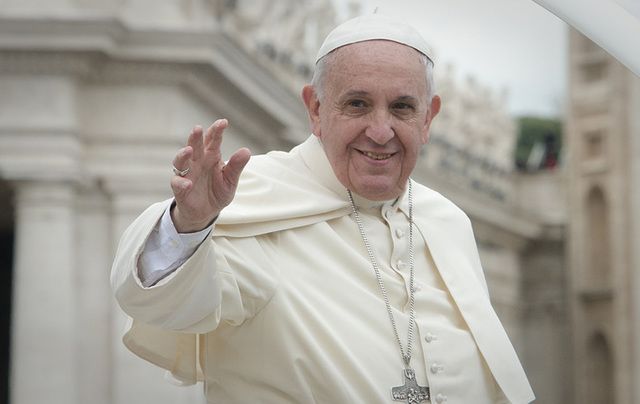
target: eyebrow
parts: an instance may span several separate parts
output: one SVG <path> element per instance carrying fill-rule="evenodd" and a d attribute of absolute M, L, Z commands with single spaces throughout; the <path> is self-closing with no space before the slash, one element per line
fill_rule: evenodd
<path fill-rule="evenodd" d="M 351 90 L 342 95 L 342 99 L 348 98 L 359 97 L 368 97 L 369 93 L 365 91 L 361 90 Z M 405 95 L 397 98 L 392 101 L 395 102 L 404 102 L 416 104 L 418 100 L 415 96 Z"/>
<path fill-rule="evenodd" d="M 405 102 L 414 104 L 418 102 L 418 100 L 416 97 L 410 96 L 406 95 L 408 96 L 402 96 L 397 98 L 394 102 Z"/>
<path fill-rule="evenodd" d="M 369 95 L 369 93 L 365 91 L 359 90 L 351 90 L 347 92 L 340 98 L 364 97 L 368 97 Z"/>

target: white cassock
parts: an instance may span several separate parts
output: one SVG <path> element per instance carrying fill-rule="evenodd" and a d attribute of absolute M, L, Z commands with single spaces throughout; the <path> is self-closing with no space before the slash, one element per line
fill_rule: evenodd
<path fill-rule="evenodd" d="M 187 384 L 203 379 L 209 403 L 391 403 L 391 387 L 403 384 L 403 363 L 371 264 L 352 214 L 346 191 L 335 177 L 319 141 L 313 136 L 289 153 L 279 152 L 253 157 L 242 175 L 236 198 L 217 220 L 213 233 L 180 268 L 150 288 L 143 287 L 137 274 L 137 262 L 146 241 L 170 202 L 157 203 L 145 211 L 124 233 L 112 269 L 112 284 L 121 307 L 134 319 L 123 341 L 138 356 L 166 369 Z M 535 398 L 512 346 L 489 301 L 487 289 L 468 217 L 449 201 L 433 191 L 414 182 L 415 305 L 417 326 L 412 363 L 419 385 L 429 384 L 434 403 L 528 403 Z M 408 198 L 406 194 L 396 201 L 374 202 L 356 198 L 367 233 L 379 263 L 403 344 L 407 339 L 409 266 L 408 261 Z"/>

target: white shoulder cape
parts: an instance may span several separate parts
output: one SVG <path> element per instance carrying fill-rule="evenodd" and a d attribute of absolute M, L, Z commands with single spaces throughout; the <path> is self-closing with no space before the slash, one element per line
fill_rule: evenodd
<path fill-rule="evenodd" d="M 350 214 L 351 210 L 344 188 L 339 187 L 318 140 L 313 136 L 290 152 L 273 152 L 252 158 L 243 172 L 235 199 L 218 218 L 213 236 L 246 237 L 305 226 Z M 533 393 L 510 341 L 491 305 L 470 222 L 467 216 L 451 202 L 436 192 L 414 182 L 414 222 L 426 241 L 439 272 L 469 328 L 496 381 L 508 399 L 515 403 L 524 403 L 533 400 Z M 166 369 L 185 384 L 191 384 L 202 379 L 198 367 L 198 336 L 160 329 L 134 321 L 123 339 L 126 346 L 140 357 Z M 142 249 L 147 236 L 166 207 L 166 202 L 151 206 L 123 235 L 119 254 L 137 257 Z"/>

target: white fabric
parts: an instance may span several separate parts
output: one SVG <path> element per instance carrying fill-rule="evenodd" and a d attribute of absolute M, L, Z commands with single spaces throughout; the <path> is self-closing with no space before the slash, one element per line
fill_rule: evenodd
<path fill-rule="evenodd" d="M 397 42 L 412 47 L 432 60 L 431 53 L 429 46 L 420 33 L 415 29 L 403 21 L 396 18 L 379 14 L 369 14 L 351 19 L 339 25 L 330 32 L 321 46 L 316 57 L 316 62 L 324 56 L 336 49 L 349 44 L 370 40 L 382 39 Z"/>
<path fill-rule="evenodd" d="M 633 72 L 640 76 L 640 23 L 640 0 L 591 0 L 587 1 L 581 0 L 533 0 L 578 30 L 612 55 Z"/>
<path fill-rule="evenodd" d="M 161 219 L 152 231 L 139 260 L 139 274 L 141 282 L 145 287 L 150 287 L 175 270 L 181 265 L 194 253 L 196 249 L 206 238 L 210 233 L 213 228 L 213 224 L 199 232 L 191 233 L 178 233 L 171 218 L 171 205 L 169 205 L 165 211 Z"/>
<path fill-rule="evenodd" d="M 336 179 L 317 140 L 313 137 L 290 153 L 275 153 L 253 157 L 243 174 L 235 202 L 222 213 L 216 225 L 213 239 L 202 244 L 182 267 L 150 288 L 144 288 L 137 277 L 136 261 L 147 239 L 169 202 L 152 206 L 124 233 L 114 264 L 111 280 L 119 302 L 127 313 L 136 318 L 124 339 L 127 346 L 138 355 L 169 370 L 180 379 L 195 382 L 199 366 L 203 367 L 209 402 L 318 403 L 352 402 L 389 403 L 390 387 L 401 383 L 401 360 L 376 282 L 349 208 L 345 191 Z M 501 402 L 502 392 L 513 403 L 527 403 L 534 398 L 510 342 L 491 307 L 468 220 L 454 205 L 434 192 L 415 183 L 416 226 L 417 260 L 417 337 L 413 363 L 421 384 L 427 380 L 433 391 L 452 402 Z M 406 269 L 399 260 L 406 258 L 407 196 L 397 204 L 362 206 L 365 223 L 380 261 L 401 333 L 406 340 Z"/>

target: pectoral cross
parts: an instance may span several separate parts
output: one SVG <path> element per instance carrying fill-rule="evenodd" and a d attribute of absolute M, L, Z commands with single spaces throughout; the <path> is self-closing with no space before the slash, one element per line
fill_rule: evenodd
<path fill-rule="evenodd" d="M 403 386 L 392 387 L 392 397 L 394 401 L 402 401 L 406 400 L 406 404 L 417 404 L 430 399 L 430 394 L 429 387 L 419 386 L 417 383 L 414 370 L 410 368 L 406 368 L 404 371 L 404 377 L 405 381 Z"/>

